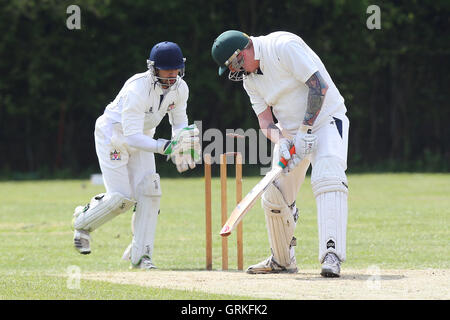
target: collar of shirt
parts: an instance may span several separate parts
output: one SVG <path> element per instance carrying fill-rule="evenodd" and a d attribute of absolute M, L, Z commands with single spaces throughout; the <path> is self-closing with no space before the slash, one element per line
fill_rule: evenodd
<path fill-rule="evenodd" d="M 257 74 L 263 74 L 264 66 L 262 54 L 262 50 L 261 45 L 262 47 L 262 41 L 261 37 L 250 37 L 251 41 L 252 40 L 254 52 L 254 58 L 255 60 L 259 60 L 259 68 Z"/>

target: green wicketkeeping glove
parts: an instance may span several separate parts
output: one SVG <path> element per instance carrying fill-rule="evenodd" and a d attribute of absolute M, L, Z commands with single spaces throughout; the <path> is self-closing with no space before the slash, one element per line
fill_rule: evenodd
<path fill-rule="evenodd" d="M 179 172 L 184 172 L 189 168 L 193 169 L 195 166 L 195 162 L 198 162 L 201 158 L 201 147 L 199 141 L 199 131 L 195 124 L 192 124 L 187 127 L 180 129 L 175 132 L 174 136 L 170 142 L 165 146 L 164 153 L 162 153 L 168 155 L 167 160 L 172 158 L 177 167 Z"/>

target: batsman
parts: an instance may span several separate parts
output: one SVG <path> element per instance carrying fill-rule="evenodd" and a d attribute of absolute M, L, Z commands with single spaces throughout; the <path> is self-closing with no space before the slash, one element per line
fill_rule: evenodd
<path fill-rule="evenodd" d="M 155 268 L 152 258 L 157 221 L 160 210 L 160 200 L 162 193 L 159 175 L 156 170 L 154 154 L 160 154 L 172 159 L 180 173 L 195 167 L 195 162 L 200 159 L 199 130 L 193 125 L 188 126 L 187 103 L 189 92 L 187 84 L 183 79 L 185 67 L 185 59 L 180 48 L 176 43 L 167 41 L 156 44 L 152 49 L 147 63 L 148 68 L 146 72 L 136 74 L 127 80 L 114 100 L 105 108 L 104 112 L 96 121 L 94 134 L 96 151 L 103 177 L 106 192 L 93 197 L 86 206 L 78 206 L 75 210 L 73 220 L 74 235 L 73 239 L 75 248 L 82 254 L 90 254 L 91 233 L 110 220 L 134 207 L 131 224 L 132 232 L 132 242 L 124 253 L 123 258 L 130 261 L 133 268 L 150 269 Z M 167 114 L 172 130 L 172 138 L 168 140 L 162 138 L 154 139 L 155 129 Z"/>
<path fill-rule="evenodd" d="M 241 81 L 259 121 L 259 125 L 265 136 L 275 144 L 271 166 L 277 166 L 280 158 L 284 157 L 288 162 L 283 174 L 267 187 L 262 196 L 261 200 L 264 211 L 271 253 L 269 258 L 248 268 L 247 273 L 294 273 L 298 271 L 295 255 L 296 240 L 294 233 L 299 214 L 296 205 L 296 199 L 310 164 L 312 165 L 311 182 L 312 190 L 316 200 L 319 241 L 319 259 L 322 277 L 340 277 L 341 264 L 346 258 L 347 201 L 348 189 L 346 174 L 349 121 L 346 115 L 344 100 L 319 57 L 300 37 L 292 33 L 279 31 L 262 36 L 249 36 L 237 30 L 229 30 L 218 36 L 212 46 L 212 57 L 219 66 L 219 76 L 228 70 L 228 78 L 233 81 Z M 289 151 L 294 145 L 295 153 L 291 155 Z"/>

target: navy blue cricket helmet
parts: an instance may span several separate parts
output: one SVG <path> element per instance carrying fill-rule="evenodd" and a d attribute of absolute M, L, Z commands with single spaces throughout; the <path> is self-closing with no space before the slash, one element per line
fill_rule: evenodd
<path fill-rule="evenodd" d="M 151 50 L 149 60 L 154 62 L 154 66 L 159 69 L 163 70 L 184 69 L 185 65 L 184 66 L 185 59 L 179 46 L 175 43 L 166 41 L 156 44 Z"/>
<path fill-rule="evenodd" d="M 171 70 L 180 69 L 179 75 L 181 78 L 184 77 L 185 64 L 186 58 L 184 58 L 181 50 L 179 46 L 175 43 L 166 41 L 155 44 L 151 50 L 149 58 L 147 61 L 147 65 L 160 85 L 161 85 L 162 80 L 168 80 L 158 76 L 158 70 Z"/>

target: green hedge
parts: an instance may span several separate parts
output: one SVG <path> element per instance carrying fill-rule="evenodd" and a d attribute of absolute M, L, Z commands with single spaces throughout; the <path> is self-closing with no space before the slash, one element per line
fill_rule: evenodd
<path fill-rule="evenodd" d="M 93 141 L 94 121 L 117 93 L 127 78 L 146 69 L 146 59 L 153 44 L 165 40 L 178 42 L 187 58 L 185 78 L 190 88 L 189 120 L 202 120 L 204 129 L 215 127 L 220 129 L 257 127 L 257 122 L 241 84 L 233 83 L 217 76 L 216 66 L 210 55 L 211 44 L 216 36 L 227 29 L 239 29 L 251 35 L 259 35 L 278 30 L 290 31 L 298 34 L 318 53 L 344 97 L 351 122 L 349 149 L 349 171 L 449 171 L 450 111 L 448 99 L 450 49 L 448 17 L 450 13 L 450 1 L 378 1 L 381 12 L 381 30 L 369 30 L 366 26 L 368 1 L 330 1 L 320 0 L 298 1 L 205 1 L 179 0 L 157 1 L 140 0 L 126 1 L 11 1 L 1 0 L 0 7 L 0 150 L 3 154 L 0 164 L 0 173 L 5 177 L 47 177 L 63 175 L 76 176 L 98 171 Z M 81 8 L 81 30 L 69 30 L 66 26 L 66 7 L 73 3 Z M 158 135 L 167 137 L 171 132 L 167 120 L 157 130 Z M 160 161 L 163 171 L 168 166 Z M 168 174 L 176 171 L 167 169 Z"/>

